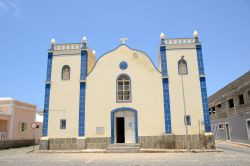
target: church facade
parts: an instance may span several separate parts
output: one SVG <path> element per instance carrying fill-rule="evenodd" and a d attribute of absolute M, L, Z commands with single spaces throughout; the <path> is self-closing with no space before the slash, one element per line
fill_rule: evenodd
<path fill-rule="evenodd" d="M 198 39 L 198 33 L 194 32 L 194 38 L 169 39 L 162 33 L 160 36 L 160 42 L 158 56 L 158 67 L 155 66 L 149 56 L 143 52 L 129 47 L 123 43 L 116 48 L 101 56 L 96 60 L 95 51 L 91 50 L 85 36 L 82 40 L 82 43 L 70 44 L 57 44 L 53 38 L 51 42 L 51 47 L 48 52 L 47 75 L 45 85 L 44 119 L 43 124 L 42 137 L 40 143 L 40 149 L 52 149 L 56 150 L 67 149 L 107 149 L 110 145 L 129 144 L 135 144 L 142 148 L 181 149 L 188 148 L 192 149 L 203 148 L 215 148 L 213 136 L 211 132 L 206 89 L 206 81 L 204 69 L 201 44 Z"/>

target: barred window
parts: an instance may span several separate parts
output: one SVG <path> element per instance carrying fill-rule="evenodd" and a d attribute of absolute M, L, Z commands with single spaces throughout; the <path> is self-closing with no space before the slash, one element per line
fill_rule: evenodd
<path fill-rule="evenodd" d="M 118 75 L 117 82 L 117 101 L 130 101 L 131 99 L 131 83 L 130 79 L 128 75 L 123 74 L 119 76 Z"/>
<path fill-rule="evenodd" d="M 62 74 L 61 79 L 64 80 L 69 80 L 70 78 L 70 67 L 68 65 L 64 65 L 66 66 L 63 66 L 62 70 Z"/>
<path fill-rule="evenodd" d="M 187 67 L 187 63 L 183 58 L 183 56 L 178 62 L 178 68 L 179 74 L 188 74 Z"/>

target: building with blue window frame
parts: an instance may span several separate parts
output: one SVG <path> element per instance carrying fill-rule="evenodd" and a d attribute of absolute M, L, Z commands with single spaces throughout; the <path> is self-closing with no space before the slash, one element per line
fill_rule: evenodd
<path fill-rule="evenodd" d="M 201 44 L 198 38 L 198 34 L 195 30 L 193 38 L 176 38 L 172 39 L 168 38 L 162 33 L 160 36 L 160 41 L 158 57 L 158 67 L 155 66 L 149 56 L 142 51 L 130 48 L 124 42 L 116 48 L 102 55 L 96 60 L 96 53 L 90 49 L 86 37 L 83 38 L 81 43 L 69 44 L 57 44 L 53 38 L 48 56 L 47 75 L 46 79 L 45 92 L 43 135 L 40 142 L 40 149 L 52 149 L 56 150 L 67 149 L 108 149 L 123 145 L 131 145 L 138 148 L 182 149 L 187 148 L 191 149 L 208 148 L 215 148 L 213 136 L 211 132 L 210 122 L 208 109 L 206 83 Z M 59 126 L 63 123 L 64 128 Z"/>

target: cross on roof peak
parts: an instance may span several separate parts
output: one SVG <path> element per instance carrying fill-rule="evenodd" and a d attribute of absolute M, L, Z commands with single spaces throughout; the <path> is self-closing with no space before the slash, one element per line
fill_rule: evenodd
<path fill-rule="evenodd" d="M 125 42 L 129 39 L 125 36 L 122 36 L 120 39 L 120 41 L 123 43 L 121 44 L 125 44 Z"/>

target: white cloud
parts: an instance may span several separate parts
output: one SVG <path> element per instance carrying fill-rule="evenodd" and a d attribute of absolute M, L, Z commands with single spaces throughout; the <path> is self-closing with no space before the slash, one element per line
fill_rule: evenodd
<path fill-rule="evenodd" d="M 18 4 L 19 4 L 19 0 L 0 0 L 0 17 L 7 15 L 12 15 L 17 18 L 23 17 L 21 10 Z"/>

